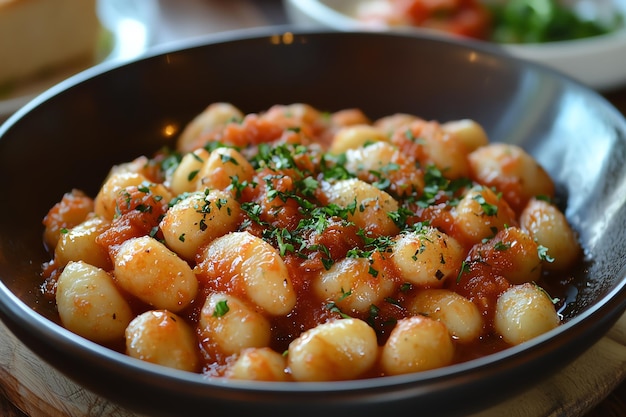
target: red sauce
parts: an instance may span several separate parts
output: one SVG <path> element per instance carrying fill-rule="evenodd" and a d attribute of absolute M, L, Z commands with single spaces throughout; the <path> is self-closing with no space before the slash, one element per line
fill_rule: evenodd
<path fill-rule="evenodd" d="M 465 261 L 439 283 L 420 285 L 409 283 L 392 259 L 390 246 L 394 236 L 377 236 L 347 220 L 347 207 L 333 207 L 324 187 L 344 174 L 343 165 L 335 157 L 323 153 L 334 133 L 343 126 L 337 123 L 362 123 L 365 116 L 353 110 L 329 118 L 305 108 L 301 114 L 292 115 L 282 106 L 275 106 L 266 113 L 248 115 L 241 121 L 227 123 L 223 128 L 207 131 L 195 139 L 197 146 L 222 144 L 235 145 L 255 166 L 255 174 L 234 194 L 242 208 L 236 229 L 263 239 L 275 247 L 286 267 L 297 301 L 295 306 L 288 314 L 265 317 L 270 321 L 272 338 L 270 347 L 279 353 L 287 350 L 290 343 L 304 332 L 326 322 L 348 316 L 364 320 L 376 331 L 379 347 L 384 345 L 396 323 L 410 315 L 407 306 L 419 292 L 432 287 L 444 288 L 462 295 L 477 306 L 483 319 L 481 336 L 468 344 L 455 341 L 455 363 L 500 351 L 508 346 L 496 333 L 493 326 L 494 310 L 498 297 L 513 284 L 505 277 L 507 268 L 514 268 L 514 252 L 498 251 L 492 235 L 481 242 L 472 241 L 455 218 L 454 211 L 459 199 L 476 183 L 468 178 L 445 178 L 445 172 L 433 171 L 426 144 L 418 139 L 428 137 L 434 140 L 447 135 L 436 122 L 418 121 L 395 131 L 388 140 L 401 151 L 390 164 L 385 191 L 400 204 L 395 214 L 396 225 L 405 231 L 423 225 L 432 226 L 458 242 L 466 255 Z M 97 236 L 96 243 L 107 249 L 113 260 L 117 246 L 129 239 L 148 235 L 163 241 L 160 223 L 169 208 L 170 198 L 164 193 L 157 193 L 155 184 L 125 187 L 117 196 L 115 217 L 107 230 Z M 365 312 L 342 307 L 341 300 L 320 297 L 312 287 L 316 277 L 337 262 L 349 256 L 369 258 L 373 280 L 379 273 L 389 280 L 394 288 L 388 296 Z M 179 314 L 192 326 L 197 326 L 203 302 L 210 293 L 225 292 L 250 303 L 232 263 L 222 259 L 209 259 L 201 256 L 203 248 L 199 248 L 197 258 L 189 263 L 194 270 L 200 288 L 193 302 Z M 43 221 L 49 236 L 77 225 L 93 213 L 94 201 L 75 190 L 52 208 Z M 233 358 L 219 353 L 219 348 L 210 341 L 199 338 L 203 372 L 212 375 L 222 375 Z M 167 153 L 160 153 L 152 158 L 139 158 L 126 168 L 143 174 L 166 189 L 167 175 L 159 168 Z M 44 291 L 50 298 L 54 297 L 56 280 L 64 267 L 56 263 L 54 257 L 43 266 Z M 507 224 L 493 228 L 493 233 L 518 225 L 514 212 L 503 199 L 482 202 L 497 205 Z M 405 3 L 414 19 L 424 21 L 436 11 L 426 8 L 426 2 Z M 461 2 L 457 25 L 467 17 L 477 12 L 474 2 Z M 381 179 L 381 173 L 369 170 L 358 176 L 362 181 L 373 183 Z M 129 294 L 125 294 L 137 314 L 150 308 Z M 416 178 L 425 183 L 424 189 L 406 188 L 406 184 L 416 185 Z M 362 377 L 379 376 L 382 371 L 376 366 Z M 263 309 L 251 303 L 251 308 L 264 315 Z M 264 152 L 269 152 L 263 160 L 257 158 Z M 112 345 L 124 350 L 122 342 Z M 552 278 L 552 289 L 559 287 Z M 354 205 L 353 213 L 363 208 Z M 501 246 L 508 242 L 499 237 Z"/>
<path fill-rule="evenodd" d="M 358 17 L 362 20 L 373 23 L 383 23 L 391 25 L 407 25 L 426 28 L 440 31 L 455 35 L 480 39 L 489 39 L 491 32 L 492 21 L 490 11 L 478 0 L 387 0 L 389 8 L 382 12 L 361 13 Z"/>

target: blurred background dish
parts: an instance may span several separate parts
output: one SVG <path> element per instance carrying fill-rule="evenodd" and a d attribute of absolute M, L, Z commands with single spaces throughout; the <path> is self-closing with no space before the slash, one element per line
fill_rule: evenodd
<path fill-rule="evenodd" d="M 494 3 L 500 8 L 491 15 L 493 22 L 511 20 L 511 16 L 522 15 L 524 11 L 532 14 L 511 22 L 505 30 L 503 23 L 486 37 L 470 25 L 479 25 L 476 21 L 485 17 L 476 15 L 459 17 L 455 27 L 442 25 L 440 17 L 434 24 L 421 20 L 423 25 L 417 26 L 414 19 L 405 19 L 397 14 L 397 9 L 391 10 L 388 0 L 284 0 L 286 11 L 291 22 L 299 25 L 323 27 L 341 31 L 354 30 L 428 32 L 443 36 L 462 36 L 471 42 L 485 43 L 493 47 L 502 48 L 508 53 L 552 67 L 597 90 L 610 90 L 626 84 L 626 27 L 623 20 L 626 15 L 626 2 L 619 0 L 605 0 L 597 1 L 581 0 L 564 2 L 570 6 L 572 13 L 564 6 L 556 6 L 554 0 L 505 2 L 489 1 L 492 8 Z M 403 9 L 414 15 L 419 13 L 413 9 Z M 473 2 L 448 2 L 455 4 L 472 4 Z M 395 4 L 413 4 L 409 0 Z M 512 43 L 514 39 L 525 43 Z M 512 8 L 515 2 L 519 10 Z M 569 37 L 581 37 L 576 40 Z"/>
<path fill-rule="evenodd" d="M 42 92 L 65 79 L 91 66 L 112 61 L 122 61 L 137 58 L 153 47 L 214 33 L 247 28 L 285 24 L 286 19 L 281 0 L 269 0 L 261 2 L 250 0 L 236 0 L 230 1 L 212 0 L 121 0 L 78 0 L 87 13 L 97 13 L 99 36 L 96 44 L 88 57 L 79 62 L 69 62 L 56 68 L 54 72 L 48 71 L 20 82 L 3 82 L 0 75 L 0 122 Z M 44 10 L 51 7 L 56 8 L 63 4 L 73 8 L 72 2 L 76 0 L 32 0 Z M 6 39 L 13 39 L 12 31 L 7 28 L 0 28 L 0 33 L 9 33 L 5 38 L 0 37 L 0 51 Z M 75 11 L 64 18 L 70 25 L 69 18 L 76 15 Z M 44 13 L 41 17 L 47 23 L 49 15 Z M 18 2 L 31 3 L 31 0 L 10 0 Z M 26 10 L 23 14 L 31 14 L 32 10 Z M 89 10 L 90 6 L 97 10 Z M 63 14 L 57 10 L 56 14 Z M 18 28 L 23 32 L 25 28 Z"/>
<path fill-rule="evenodd" d="M 154 21 L 158 12 L 158 3 L 152 0 L 131 1 L 125 0 L 69 1 L 44 0 L 26 1 L 12 1 L 2 3 L 8 24 L 0 28 L 4 41 L 0 38 L 0 52 L 6 54 L 2 59 L 5 71 L 0 71 L 0 121 L 15 111 L 42 92 L 63 80 L 93 65 L 107 61 L 132 59 L 144 53 L 153 41 Z"/>
<path fill-rule="evenodd" d="M 80 62 L 92 60 L 98 45 L 101 27 L 96 10 L 96 0 L 61 0 L 57 1 L 47 0 L 11 0 L 0 2 L 0 55 L 4 64 L 0 67 L 0 84 L 5 86 L 30 80 L 48 72 Z"/>

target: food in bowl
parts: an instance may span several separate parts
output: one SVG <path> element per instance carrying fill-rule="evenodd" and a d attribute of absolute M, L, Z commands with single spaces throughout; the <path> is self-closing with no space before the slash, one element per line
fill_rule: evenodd
<path fill-rule="evenodd" d="M 79 335 L 142 360 L 209 376 L 269 381 L 325 381 L 359 379 L 425 371 L 473 359 L 523 343 L 560 325 L 559 300 L 548 293 L 564 291 L 568 270 L 580 264 L 582 252 L 575 233 L 554 201 L 555 187 L 547 172 L 518 145 L 490 142 L 483 128 L 473 120 L 431 121 L 401 112 L 373 120 L 356 108 L 326 113 L 306 104 L 276 105 L 262 112 L 245 114 L 230 103 L 213 103 L 186 126 L 175 147 L 114 166 L 94 197 L 72 189 L 45 216 L 44 241 L 53 258 L 44 265 L 44 292 L 56 302 L 61 324 Z"/>
<path fill-rule="evenodd" d="M 395 27 L 410 26 L 431 29 L 455 35 L 502 43 L 542 43 L 578 39 L 607 34 L 619 29 L 624 21 L 620 14 L 613 14 L 610 19 L 597 19 L 586 17 L 572 5 L 558 0 L 517 0 L 505 1 L 455 0 L 430 1 L 422 0 L 372 0 L 359 3 L 355 12 L 355 17 L 367 24 L 384 27 Z M 599 6 L 583 5 L 578 9 L 592 9 Z"/>
<path fill-rule="evenodd" d="M 368 25 L 385 27 L 389 26 L 393 27 L 412 26 L 436 30 L 456 35 L 487 40 L 490 34 L 492 23 L 492 17 L 488 8 L 478 0 L 429 2 L 420 0 L 410 1 L 384 0 L 364 1 L 356 8 L 355 17 Z"/>

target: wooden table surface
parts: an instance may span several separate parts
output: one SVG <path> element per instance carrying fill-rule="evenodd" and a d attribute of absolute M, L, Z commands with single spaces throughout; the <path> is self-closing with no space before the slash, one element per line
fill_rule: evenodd
<path fill-rule="evenodd" d="M 583 417 L 626 417 L 626 381 L 624 381 L 600 403 Z M 0 385 L 0 417 L 29 417 L 13 405 L 6 397 L 1 384 Z M 606 93 L 603 95 L 619 109 L 622 113 L 626 115 L 626 87 Z M 273 0 L 266 4 L 277 3 Z M 275 19 L 273 23 L 277 23 Z"/>

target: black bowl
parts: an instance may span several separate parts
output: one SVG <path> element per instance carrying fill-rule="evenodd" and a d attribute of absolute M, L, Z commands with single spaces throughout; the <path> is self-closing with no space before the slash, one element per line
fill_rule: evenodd
<path fill-rule="evenodd" d="M 310 415 L 345 414 L 365 416 L 408 412 L 423 415 L 461 415 L 490 406 L 529 388 L 563 367 L 600 339 L 626 309 L 626 210 L 624 203 L 626 176 L 626 122 L 616 109 L 595 92 L 547 68 L 515 59 L 472 43 L 398 34 L 287 32 L 285 27 L 227 33 L 155 53 L 132 63 L 102 65 L 78 75 L 44 93 L 15 114 L 0 128 L 0 315 L 3 321 L 28 348 L 80 385 L 131 410 L 152 415 Z M 49 304 L 39 296 L 40 266 L 48 258 L 42 246 L 42 217 L 64 193 L 75 187 L 94 195 L 110 167 L 172 143 L 174 138 L 166 133 L 166 127 L 181 127 L 209 103 L 219 101 L 231 102 L 246 112 L 257 112 L 274 104 L 307 103 L 328 112 L 356 106 L 373 118 L 400 111 L 442 121 L 469 117 L 481 123 L 492 140 L 519 144 L 534 155 L 556 181 L 567 217 L 577 231 L 589 261 L 570 292 L 563 325 L 527 343 L 480 359 L 418 374 L 355 381 L 324 383 L 272 383 L 214 380 L 141 362 L 83 339 L 60 327 Z"/>

